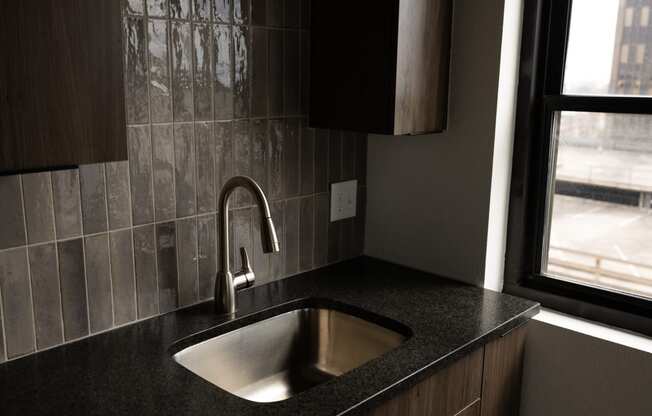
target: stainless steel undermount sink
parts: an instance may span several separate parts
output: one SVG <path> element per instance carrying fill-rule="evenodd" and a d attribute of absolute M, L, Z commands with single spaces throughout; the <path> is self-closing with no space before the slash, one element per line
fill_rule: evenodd
<path fill-rule="evenodd" d="M 307 307 L 289 311 L 194 344 L 174 354 L 174 360 L 200 377 L 237 396 L 255 402 L 272 402 L 284 400 L 312 387 L 346 373 L 395 348 L 407 339 L 406 335 L 358 317 L 334 309 L 318 307 Z"/>

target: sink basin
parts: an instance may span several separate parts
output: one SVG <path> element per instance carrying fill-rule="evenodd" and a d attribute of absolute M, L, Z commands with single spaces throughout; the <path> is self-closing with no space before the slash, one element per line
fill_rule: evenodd
<path fill-rule="evenodd" d="M 407 339 L 406 335 L 361 318 L 330 308 L 308 307 L 289 311 L 192 345 L 174 354 L 174 360 L 200 377 L 237 396 L 255 402 L 273 402 L 283 400 L 319 384 L 339 376 L 397 347 Z"/>

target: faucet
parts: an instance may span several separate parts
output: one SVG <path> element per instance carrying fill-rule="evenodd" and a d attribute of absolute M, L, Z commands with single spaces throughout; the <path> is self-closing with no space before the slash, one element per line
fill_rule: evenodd
<path fill-rule="evenodd" d="M 276 232 L 271 215 L 269 205 L 266 197 L 260 186 L 251 178 L 244 176 L 235 176 L 227 181 L 220 192 L 219 201 L 219 212 L 220 220 L 219 224 L 221 269 L 216 276 L 214 304 L 216 313 L 234 315 L 236 310 L 235 299 L 236 291 L 252 286 L 255 281 L 255 275 L 250 263 L 246 249 L 241 246 L 240 251 L 242 261 L 242 269 L 234 275 L 230 270 L 229 247 L 229 234 L 228 230 L 229 220 L 229 198 L 237 187 L 245 187 L 255 198 L 261 218 L 261 240 L 264 253 L 280 252 L 280 248 Z"/>

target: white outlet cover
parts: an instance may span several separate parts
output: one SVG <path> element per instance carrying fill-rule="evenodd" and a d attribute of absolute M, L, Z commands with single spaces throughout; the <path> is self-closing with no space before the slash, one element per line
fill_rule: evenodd
<path fill-rule="evenodd" d="M 334 183 L 331 186 L 331 210 L 330 221 L 332 222 L 356 216 L 357 202 L 357 192 L 358 180 L 352 180 L 344 182 Z"/>

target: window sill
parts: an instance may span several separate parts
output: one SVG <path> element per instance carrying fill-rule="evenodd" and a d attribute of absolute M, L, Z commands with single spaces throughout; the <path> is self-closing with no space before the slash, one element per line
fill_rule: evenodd
<path fill-rule="evenodd" d="M 541 312 L 532 319 L 575 332 L 621 345 L 634 349 L 652 354 L 652 339 L 641 335 L 628 332 L 624 330 L 565 314 L 549 309 L 541 308 Z"/>

